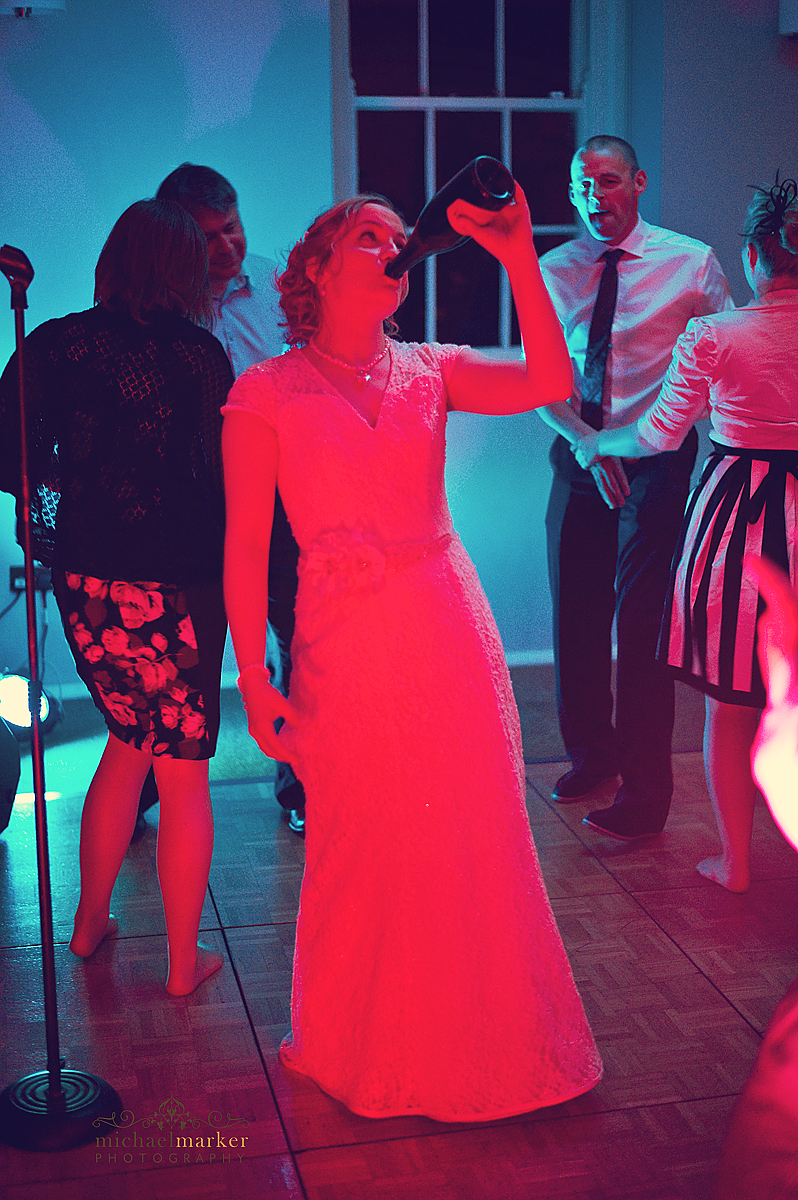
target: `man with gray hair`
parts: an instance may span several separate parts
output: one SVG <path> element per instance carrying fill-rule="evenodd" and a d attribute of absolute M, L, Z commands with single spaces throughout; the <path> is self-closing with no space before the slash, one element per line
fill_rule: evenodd
<path fill-rule="evenodd" d="M 213 333 L 223 344 L 236 377 L 252 365 L 283 353 L 284 341 L 279 326 L 281 315 L 274 281 L 277 263 L 248 252 L 235 190 L 226 178 L 208 166 L 184 163 L 163 180 L 156 197 L 175 201 L 192 215 L 206 236 L 214 316 Z M 297 577 L 298 549 L 278 493 L 276 497 L 269 561 L 269 622 L 283 649 L 283 687 L 287 690 L 290 673 L 290 646 L 293 635 Z M 290 828 L 298 833 L 304 832 L 305 810 L 304 790 L 287 763 L 279 763 L 275 791 L 277 800 L 285 810 Z"/>
<path fill-rule="evenodd" d="M 636 420 L 656 399 L 676 341 L 691 318 L 733 308 L 727 283 L 711 248 L 696 240 L 646 223 L 638 215 L 638 201 L 648 182 L 631 145 L 618 137 L 603 135 L 589 138 L 572 159 L 570 197 L 584 225 L 582 236 L 552 250 L 541 259 L 541 269 L 565 333 L 574 367 L 575 391 L 570 400 L 537 411 L 558 432 L 550 453 L 554 474 L 546 520 L 560 730 L 573 767 L 554 784 L 553 799 L 562 803 L 580 800 L 621 774 L 621 785 L 611 807 L 589 813 L 583 821 L 597 831 L 627 841 L 661 832 L 667 818 L 673 789 L 671 746 L 674 717 L 674 684 L 666 669 L 656 661 L 657 641 L 669 574 L 697 449 L 697 435 L 693 429 L 678 450 L 639 460 L 601 459 L 587 472 L 577 464 L 573 451 L 584 432 Z M 617 618 L 617 672 L 615 714 L 611 686 L 613 617 Z"/>

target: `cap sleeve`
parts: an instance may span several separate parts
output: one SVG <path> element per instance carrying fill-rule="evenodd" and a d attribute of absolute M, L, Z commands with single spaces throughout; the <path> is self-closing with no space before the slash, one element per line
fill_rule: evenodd
<path fill-rule="evenodd" d="M 420 358 L 427 366 L 439 371 L 444 384 L 448 388 L 453 368 L 459 355 L 470 347 L 460 344 L 420 343 L 416 348 Z"/>
<path fill-rule="evenodd" d="M 227 398 L 227 402 L 222 409 L 223 414 L 238 411 L 252 412 L 261 417 L 274 428 L 276 424 L 276 411 L 279 395 L 274 372 L 268 361 L 251 366 L 237 378 Z"/>

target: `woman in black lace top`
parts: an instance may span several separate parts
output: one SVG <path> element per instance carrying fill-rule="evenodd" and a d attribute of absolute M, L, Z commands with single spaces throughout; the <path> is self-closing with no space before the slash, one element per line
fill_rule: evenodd
<path fill-rule="evenodd" d="M 53 569 L 54 590 L 75 662 L 109 728 L 109 740 L 85 800 L 81 831 L 81 894 L 70 947 L 76 955 L 87 956 L 118 926 L 109 914 L 111 893 L 134 826 L 142 782 L 153 765 L 160 798 L 158 871 L 166 918 L 169 961 L 166 989 L 172 994 L 187 994 L 221 965 L 221 958 L 196 942 L 214 840 L 207 771 L 218 733 L 220 669 L 226 627 L 221 592 L 224 513 L 220 457 L 221 409 L 233 378 L 221 343 L 194 322 L 207 323 L 210 311 L 205 238 L 191 217 L 171 201 L 149 200 L 132 205 L 116 223 L 100 256 L 95 275 L 95 308 L 40 325 L 25 341 L 26 387 L 31 430 L 32 514 L 38 558 Z M 13 359 L 0 382 L 0 487 L 20 497 L 16 371 Z"/>

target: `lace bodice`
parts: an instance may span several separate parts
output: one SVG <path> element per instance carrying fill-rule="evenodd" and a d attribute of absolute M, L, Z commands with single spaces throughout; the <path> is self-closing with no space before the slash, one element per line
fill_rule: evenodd
<path fill-rule="evenodd" d="M 300 549 L 306 553 L 320 535 L 352 526 L 353 515 L 385 544 L 429 541 L 451 530 L 451 520 L 442 482 L 445 453 L 446 382 L 461 347 L 410 345 L 391 344 L 391 370 L 376 425 L 372 428 L 298 350 L 251 368 L 237 380 L 224 411 L 241 408 L 258 413 L 276 430 L 280 447 L 279 490 Z"/>

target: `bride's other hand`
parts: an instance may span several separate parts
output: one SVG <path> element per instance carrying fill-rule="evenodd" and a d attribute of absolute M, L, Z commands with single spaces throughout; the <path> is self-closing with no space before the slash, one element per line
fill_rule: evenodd
<path fill-rule="evenodd" d="M 798 849 L 798 599 L 786 575 L 767 560 L 746 555 L 745 565 L 758 579 L 760 592 L 768 604 L 758 623 L 758 652 L 761 671 L 768 693 L 768 706 L 764 711 L 752 749 L 752 773 L 785 837 Z"/>
<path fill-rule="evenodd" d="M 758 656 L 763 679 L 767 688 L 769 705 L 774 707 L 783 703 L 798 704 L 798 598 L 785 573 L 768 560 L 754 555 L 746 555 L 745 565 L 758 580 L 760 592 L 768 605 L 758 622 Z"/>
<path fill-rule="evenodd" d="M 247 714 L 249 732 L 265 755 L 277 761 L 294 762 L 274 728 L 274 721 L 282 719 L 292 726 L 300 725 L 302 718 L 284 695 L 271 684 L 267 669 L 245 669 L 238 682 Z"/>

